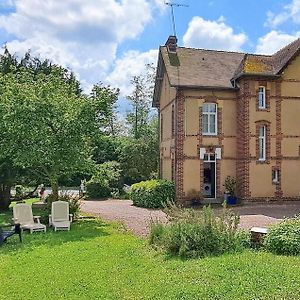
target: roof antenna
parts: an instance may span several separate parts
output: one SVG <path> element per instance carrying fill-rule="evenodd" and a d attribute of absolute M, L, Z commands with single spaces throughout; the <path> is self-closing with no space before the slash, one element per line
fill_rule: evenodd
<path fill-rule="evenodd" d="M 185 4 L 177 3 L 169 2 L 165 1 L 165 5 L 170 6 L 171 10 L 172 21 L 173 33 L 175 37 L 176 35 L 175 19 L 174 12 L 174 7 L 189 7 L 189 6 Z"/>

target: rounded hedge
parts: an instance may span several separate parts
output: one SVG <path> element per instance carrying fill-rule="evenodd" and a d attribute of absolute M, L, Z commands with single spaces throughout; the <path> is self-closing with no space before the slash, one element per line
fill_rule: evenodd
<path fill-rule="evenodd" d="M 147 181 L 144 181 L 131 185 L 130 198 L 136 206 L 148 208 L 161 208 L 166 206 L 169 202 L 173 202 L 175 198 L 175 185 L 173 182 L 165 180 L 151 180 Z"/>
<path fill-rule="evenodd" d="M 106 198 L 110 196 L 111 191 L 107 182 L 106 181 L 98 182 L 92 180 L 86 183 L 86 196 L 91 199 L 97 199 Z"/>
<path fill-rule="evenodd" d="M 271 252 L 276 254 L 291 255 L 300 255 L 300 216 L 290 219 L 285 220 L 277 224 L 272 226 L 269 230 L 264 241 L 264 244 L 267 250 Z"/>

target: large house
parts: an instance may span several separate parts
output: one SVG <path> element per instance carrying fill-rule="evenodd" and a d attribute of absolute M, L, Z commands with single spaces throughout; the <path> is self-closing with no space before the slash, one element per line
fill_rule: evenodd
<path fill-rule="evenodd" d="M 196 200 L 200 201 L 213 202 L 223 200 L 225 177 L 232 176 L 238 179 L 240 186 L 239 196 L 242 200 L 259 201 L 300 199 L 300 38 L 272 55 L 261 55 L 232 52 L 177 47 L 177 38 L 171 35 L 165 45 L 160 47 L 155 86 L 153 105 L 158 108 L 160 119 L 160 177 L 166 179 L 173 180 L 176 185 L 177 202 L 187 205 Z"/>

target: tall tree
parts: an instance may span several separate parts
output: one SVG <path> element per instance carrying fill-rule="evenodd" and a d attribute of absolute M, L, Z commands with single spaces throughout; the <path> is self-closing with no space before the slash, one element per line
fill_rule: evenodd
<path fill-rule="evenodd" d="M 129 135 L 127 138 L 123 139 L 119 146 L 119 161 L 123 170 L 123 174 L 125 182 L 130 184 L 142 180 L 146 180 L 154 176 L 157 174 L 158 166 L 159 149 L 158 140 L 158 128 L 157 113 L 151 107 L 153 94 L 155 71 L 154 65 L 146 65 L 146 73 L 133 77 L 131 83 L 133 86 L 133 93 L 126 98 L 130 101 L 132 107 L 131 111 L 127 114 L 127 122 L 129 126 Z"/>
<path fill-rule="evenodd" d="M 137 139 L 144 137 L 148 135 L 149 127 L 149 123 L 151 119 L 151 112 L 154 114 L 151 110 L 151 106 L 153 93 L 154 80 L 155 68 L 150 64 L 146 66 L 146 72 L 147 73 L 132 77 L 131 83 L 133 87 L 133 91 L 131 95 L 127 96 L 127 98 L 132 106 L 132 110 L 128 112 L 127 117 L 127 121 L 129 125 L 130 131 L 134 138 Z"/>
<path fill-rule="evenodd" d="M 0 60 L 3 72 L 0 72 L 0 159 L 12 161 L 13 167 L 30 168 L 40 176 L 48 179 L 51 184 L 53 193 L 57 198 L 58 194 L 58 183 L 61 176 L 75 173 L 79 171 L 88 169 L 92 164 L 91 155 L 91 138 L 99 131 L 98 119 L 102 111 L 102 104 L 99 98 L 93 100 L 81 94 L 78 82 L 73 75 L 64 68 L 34 59 L 27 56 L 19 63 L 7 52 Z"/>
<path fill-rule="evenodd" d="M 104 86 L 101 82 L 94 85 L 92 91 L 90 95 L 90 99 L 97 102 L 101 107 L 101 114 L 99 114 L 98 119 L 99 125 L 101 129 L 101 133 L 105 133 L 106 135 L 110 135 L 115 136 L 117 132 L 117 128 L 116 103 L 118 99 L 119 89 L 115 89 L 108 86 Z"/>

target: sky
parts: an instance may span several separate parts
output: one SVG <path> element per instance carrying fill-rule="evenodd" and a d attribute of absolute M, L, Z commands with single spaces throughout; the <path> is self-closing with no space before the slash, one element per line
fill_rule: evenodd
<path fill-rule="evenodd" d="M 90 90 L 93 84 L 100 82 L 120 89 L 119 111 L 124 112 L 128 106 L 124 98 L 131 93 L 130 79 L 134 76 L 145 72 L 145 64 L 157 62 L 158 47 L 166 42 L 168 36 L 173 34 L 170 7 L 166 5 L 164 0 L 0 0 L 0 42 L 1 46 L 7 45 L 9 51 L 21 57 L 30 48 L 32 55 L 50 59 L 54 62 L 70 69 L 76 74 L 86 92 Z M 300 0 L 178 0 L 168 2 L 186 5 L 174 8 L 178 46 L 266 54 L 272 54 L 290 42 L 298 38 L 300 34 Z"/>

